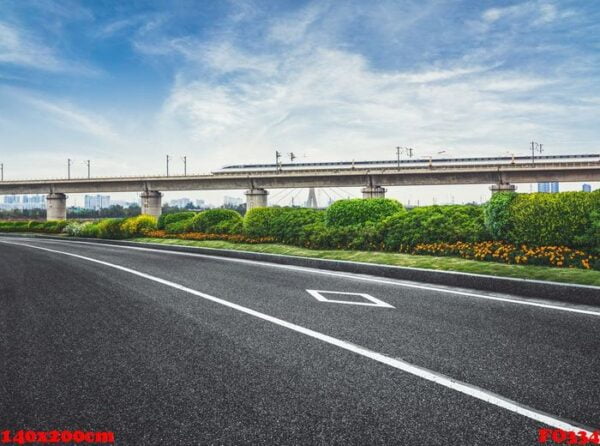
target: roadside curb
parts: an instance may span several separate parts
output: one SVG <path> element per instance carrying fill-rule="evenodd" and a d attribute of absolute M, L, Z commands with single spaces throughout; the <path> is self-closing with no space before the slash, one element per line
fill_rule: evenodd
<path fill-rule="evenodd" d="M 220 257 L 235 258 L 334 271 L 361 274 L 447 286 L 466 288 L 476 290 L 510 294 L 524 297 L 596 306 L 600 306 L 600 287 L 533 280 L 492 276 L 458 272 L 434 270 L 357 262 L 304 257 L 200 247 L 114 240 L 51 236 L 47 235 L 17 234 L 5 233 L 0 236 L 40 238 L 69 241 L 83 241 L 91 243 L 141 247 L 151 247 L 151 249 L 180 252 L 190 252 Z"/>

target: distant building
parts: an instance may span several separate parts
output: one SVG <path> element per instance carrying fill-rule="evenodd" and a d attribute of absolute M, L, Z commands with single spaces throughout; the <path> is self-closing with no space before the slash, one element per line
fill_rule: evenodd
<path fill-rule="evenodd" d="M 557 182 L 547 182 L 543 183 L 538 183 L 538 192 L 545 193 L 558 193 L 559 191 L 559 183 Z"/>
<path fill-rule="evenodd" d="M 201 208 L 205 208 L 206 206 L 205 200 L 200 199 L 196 199 L 198 200 L 195 200 L 195 204 L 196 208 L 201 209 Z"/>
<path fill-rule="evenodd" d="M 19 209 L 20 210 L 45 209 L 46 205 L 46 195 L 6 195 L 3 200 L 2 209 L 9 210 Z"/>
<path fill-rule="evenodd" d="M 583 184 L 582 187 L 582 191 L 585 192 L 591 192 L 592 190 L 592 188 L 590 184 Z"/>
<path fill-rule="evenodd" d="M 88 209 L 97 210 L 109 208 L 111 205 L 110 200 L 110 196 L 104 195 L 85 195 L 84 200 L 84 208 Z"/>
<path fill-rule="evenodd" d="M 242 205 L 245 201 L 241 198 L 235 197 L 225 196 L 224 199 L 224 207 L 236 207 Z"/>
<path fill-rule="evenodd" d="M 188 198 L 182 198 L 178 199 L 170 200 L 169 204 L 170 206 L 180 208 L 184 208 L 192 203 L 192 201 Z"/>

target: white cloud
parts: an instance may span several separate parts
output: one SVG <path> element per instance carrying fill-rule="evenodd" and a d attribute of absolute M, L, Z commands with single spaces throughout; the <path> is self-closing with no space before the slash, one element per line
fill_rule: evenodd
<path fill-rule="evenodd" d="M 90 75 L 96 75 L 99 71 L 81 64 L 61 59 L 52 48 L 46 45 L 36 36 L 17 27 L 4 22 L 0 22 L 0 64 L 3 63 L 27 67 L 52 72 L 67 72 Z"/>
<path fill-rule="evenodd" d="M 519 96 L 557 81 L 534 77 L 516 72 L 488 72 L 485 67 L 469 67 L 417 72 L 379 72 L 372 69 L 363 57 L 345 51 L 320 48 L 305 52 L 290 52 L 273 58 L 272 63 L 278 67 L 275 74 L 267 76 L 239 76 L 227 83 L 215 84 L 209 79 L 189 79 L 190 71 L 179 77 L 163 110 L 162 125 L 178 125 L 194 143 L 207 148 L 206 162 L 213 162 L 213 167 L 233 160 L 257 161 L 269 159 L 275 146 L 300 153 L 309 152 L 314 159 L 329 159 L 382 156 L 399 143 L 415 145 L 423 156 L 438 147 L 452 146 L 462 151 L 477 153 L 528 140 L 532 134 L 544 133 L 546 121 L 567 115 L 578 108 L 574 106 L 557 106 L 544 100 L 533 100 Z"/>
<path fill-rule="evenodd" d="M 92 113 L 81 110 L 68 103 L 58 103 L 35 97 L 21 93 L 19 96 L 21 100 L 41 111 L 48 114 L 47 117 L 64 127 L 81 132 L 86 133 L 92 136 L 109 140 L 116 140 L 118 136 L 106 119 Z"/>
<path fill-rule="evenodd" d="M 511 6 L 490 8 L 483 12 L 482 16 L 482 20 L 489 24 L 496 22 L 503 19 L 512 20 L 520 20 L 524 19 L 529 20 L 529 24 L 534 26 L 547 24 L 559 19 L 571 16 L 573 12 L 569 10 L 560 10 L 552 2 L 544 1 L 528 1 L 516 4 Z"/>

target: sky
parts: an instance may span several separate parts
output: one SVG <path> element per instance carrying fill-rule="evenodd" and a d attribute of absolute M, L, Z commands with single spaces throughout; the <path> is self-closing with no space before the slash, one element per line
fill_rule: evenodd
<path fill-rule="evenodd" d="M 600 2 L 592 0 L 473 1 L 469 0 L 321 1 L 182 0 L 144 1 L 0 0 L 0 162 L 4 163 L 6 179 L 66 177 L 67 158 L 73 159 L 73 176 L 86 176 L 85 160 L 91 160 L 92 174 L 102 176 L 165 173 L 165 154 L 172 156 L 171 173 L 183 173 L 182 156 L 188 156 L 188 173 L 206 173 L 228 164 L 273 162 L 275 149 L 307 161 L 394 159 L 396 146 L 413 146 L 416 157 L 427 157 L 444 149 L 449 156 L 527 154 L 530 141 L 542 142 L 547 154 L 599 153 L 600 125 Z M 390 195 L 405 201 L 468 201 L 490 196 L 486 186 L 391 188 Z M 178 196 L 204 197 L 218 205 L 224 194 L 242 197 L 242 191 L 205 193 L 167 194 L 167 198 Z M 343 192 L 358 197 L 357 189 Z"/>

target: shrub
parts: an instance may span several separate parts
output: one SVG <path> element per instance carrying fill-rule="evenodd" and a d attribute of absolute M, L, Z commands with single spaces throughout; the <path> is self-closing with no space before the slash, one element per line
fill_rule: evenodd
<path fill-rule="evenodd" d="M 27 221 L 4 221 L 0 223 L 0 232 L 25 232 L 28 230 L 29 222 Z"/>
<path fill-rule="evenodd" d="M 193 217 L 190 224 L 190 230 L 205 233 L 218 233 L 215 231 L 223 231 L 232 230 L 236 225 L 235 223 L 242 224 L 242 217 L 238 212 L 228 209 L 213 209 L 209 210 L 203 211 Z"/>
<path fill-rule="evenodd" d="M 66 233 L 71 236 L 80 237 L 97 237 L 98 233 L 97 224 L 90 222 L 82 222 L 72 221 L 67 224 L 63 230 Z"/>
<path fill-rule="evenodd" d="M 360 225 L 369 222 L 380 222 L 387 217 L 405 210 L 398 201 L 391 199 L 377 198 L 375 199 L 348 199 L 336 201 L 326 210 L 325 219 L 327 226 L 338 227 Z"/>
<path fill-rule="evenodd" d="M 448 205 L 446 206 L 430 206 L 416 208 L 408 212 L 395 214 L 384 221 L 382 227 L 384 247 L 388 250 L 398 250 L 403 245 L 413 246 L 419 243 L 452 242 L 464 241 L 469 242 L 476 242 L 488 238 L 484 225 L 483 210 L 481 206 L 467 205 Z"/>
<path fill-rule="evenodd" d="M 315 223 L 324 221 L 324 212 L 312 209 L 286 207 L 288 208 L 257 208 L 250 211 L 246 214 L 244 225 L 244 232 L 250 236 L 259 237 L 270 236 L 281 242 L 295 244 L 299 243 L 304 226 Z"/>
<path fill-rule="evenodd" d="M 510 219 L 510 225 L 507 236 L 508 241 L 515 243 L 525 243 L 537 245 L 561 245 L 579 248 L 590 248 L 600 246 L 600 239 L 596 238 L 595 226 L 595 216 L 600 210 L 600 190 L 591 193 L 581 192 L 567 192 L 552 194 L 545 193 L 525 194 L 518 194 L 511 202 L 509 207 Z"/>
<path fill-rule="evenodd" d="M 311 249 L 341 249 L 364 250 L 374 250 L 381 249 L 382 245 L 382 240 L 380 224 L 372 223 L 367 223 L 363 225 L 359 225 L 338 227 L 328 227 L 322 222 L 317 222 L 303 227 L 297 242 L 298 245 Z"/>
<path fill-rule="evenodd" d="M 511 204 L 518 195 L 514 192 L 500 192 L 494 194 L 484 207 L 484 221 L 486 229 L 494 240 L 508 240 L 509 234 L 512 228 L 512 223 L 510 209 Z"/>
<path fill-rule="evenodd" d="M 278 215 L 282 213 L 284 208 L 266 207 L 260 207 L 249 210 L 246 214 L 243 223 L 243 229 L 245 234 L 251 237 L 263 237 L 270 236 L 273 232 L 273 223 Z"/>
<path fill-rule="evenodd" d="M 79 230 L 79 236 L 82 237 L 86 237 L 95 238 L 99 237 L 99 223 L 89 222 L 87 222 L 82 225 Z"/>
<path fill-rule="evenodd" d="M 124 238 L 123 232 L 121 228 L 121 224 L 123 223 L 124 219 L 120 218 L 110 218 L 101 220 L 97 225 L 97 237 L 105 239 L 117 239 Z"/>
<path fill-rule="evenodd" d="M 175 223 L 181 221 L 185 220 L 189 220 L 195 216 L 197 212 L 189 211 L 185 211 L 183 212 L 179 212 L 167 214 L 162 214 L 158 219 L 157 225 L 157 229 L 166 229 L 167 225 Z"/>
<path fill-rule="evenodd" d="M 122 221 L 121 226 L 121 232 L 123 237 L 133 237 L 142 235 L 148 231 L 157 229 L 157 220 L 155 217 L 148 215 L 138 215 L 140 216 L 132 217 L 128 218 Z"/>
<path fill-rule="evenodd" d="M 182 220 L 167 224 L 164 229 L 167 233 L 181 233 L 188 232 L 190 229 L 192 219 L 188 219 L 186 220 Z"/>

